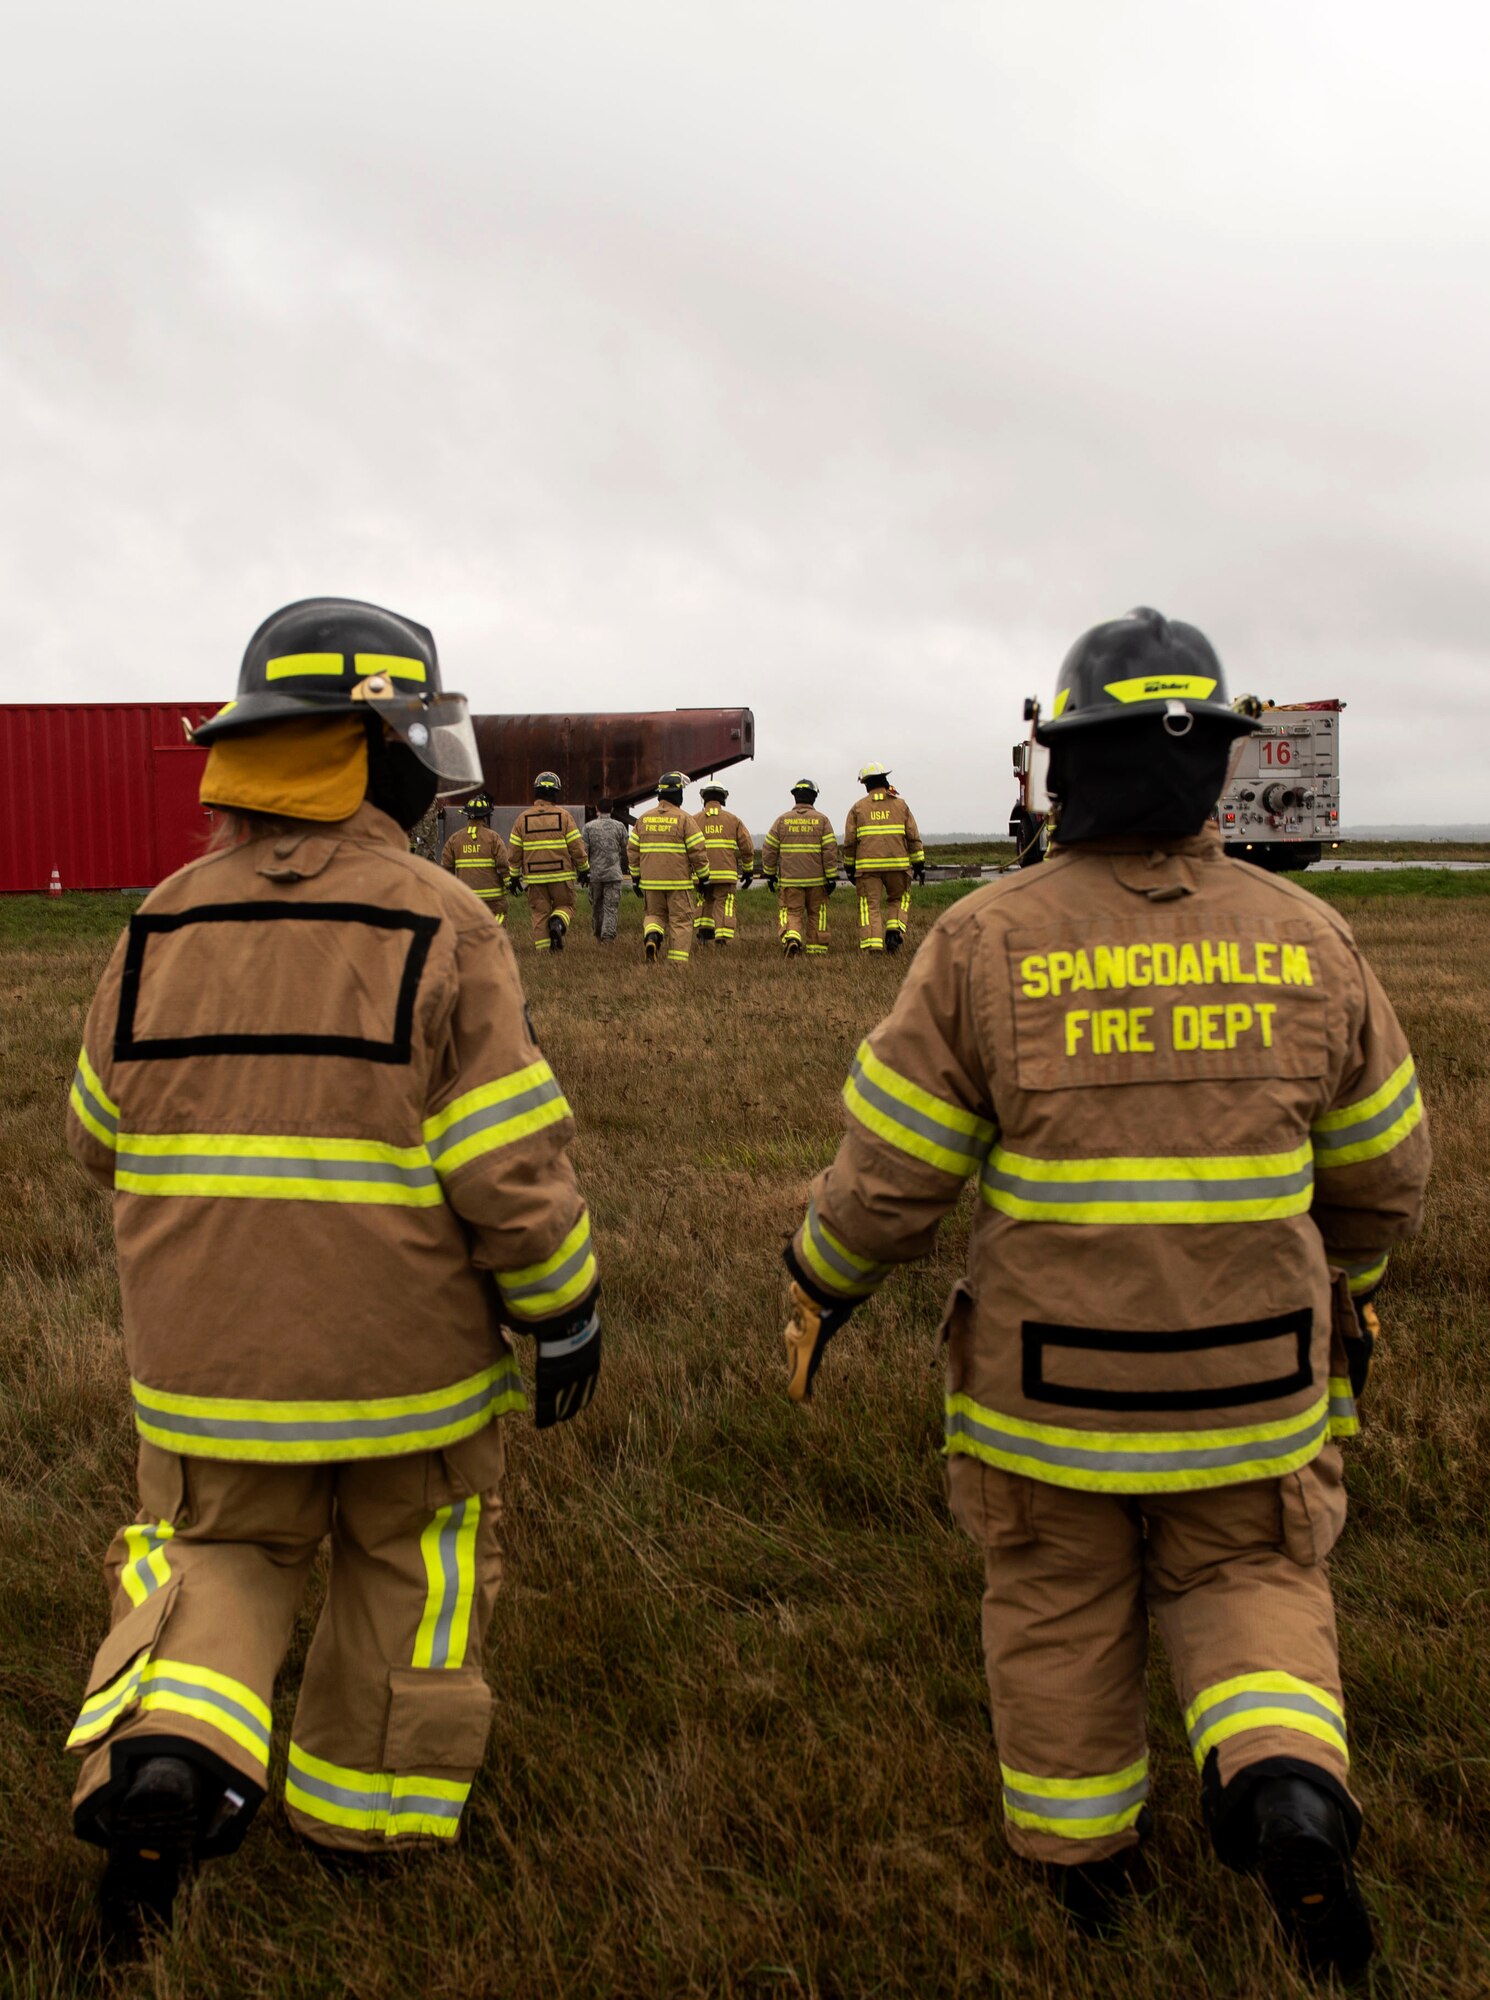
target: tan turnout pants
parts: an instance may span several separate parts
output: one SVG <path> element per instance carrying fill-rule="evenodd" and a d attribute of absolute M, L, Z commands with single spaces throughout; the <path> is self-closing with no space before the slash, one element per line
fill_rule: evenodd
<path fill-rule="evenodd" d="M 575 887 L 573 882 L 562 881 L 546 883 L 541 877 L 528 881 L 526 888 L 535 948 L 544 952 L 552 947 L 547 928 L 550 915 L 558 915 L 567 931 L 576 908 Z"/>
<path fill-rule="evenodd" d="M 251 1809 L 267 1788 L 273 1687 L 319 1547 L 331 1537 L 329 1587 L 307 1658 L 291 1733 L 285 1804 L 297 1831 L 325 1847 L 385 1850 L 390 1844 L 453 1839 L 484 1751 L 492 1705 L 480 1661 L 500 1581 L 499 1494 L 503 1454 L 500 1425 L 491 1426 L 448 1450 L 333 1465 L 234 1464 L 173 1455 L 142 1441 L 139 1452 L 140 1515 L 112 1542 L 106 1562 L 112 1600 L 112 1628 L 97 1656 L 69 1747 L 84 1756 L 74 1808 L 108 1785 L 117 1790 L 128 1759 L 115 1759 L 121 1745 L 147 1756 L 151 1738 L 199 1745 Z"/>
<path fill-rule="evenodd" d="M 906 932 L 909 917 L 911 876 L 908 870 L 872 870 L 859 873 L 855 884 L 858 902 L 859 942 L 860 950 L 883 952 L 886 931 Z"/>
<path fill-rule="evenodd" d="M 1332 1599 L 1324 1559 L 1344 1519 L 1339 1447 L 1327 1445 L 1313 1464 L 1285 1478 L 1190 1493 L 1130 1497 L 1070 1490 L 1002 1472 L 960 1455 L 948 1467 L 953 1513 L 985 1551 L 984 1644 L 1008 1838 L 1015 1851 L 1042 1862 L 1068 1863 L 1098 1860 L 1135 1843 L 1148 1788 L 1145 1718 L 1145 1670 L 1151 1612 L 1164 1644 L 1198 1772 L 1214 1751 L 1222 1788 L 1251 1764 L 1281 1756 L 1315 1765 L 1345 1786 L 1348 1763 Z"/>
<path fill-rule="evenodd" d="M 807 885 L 778 880 L 778 916 L 780 941 L 784 949 L 790 943 L 795 943 L 812 955 L 822 955 L 828 951 L 828 892 L 823 885 Z"/>
<path fill-rule="evenodd" d="M 714 879 L 698 893 L 697 909 L 694 921 L 696 929 L 711 927 L 716 939 L 731 941 L 736 935 L 736 901 L 738 876 L 732 873 Z"/>
<path fill-rule="evenodd" d="M 644 890 L 644 941 L 655 940 L 669 963 L 685 965 L 689 961 L 693 936 L 694 892 L 690 887 L 670 890 Z"/>

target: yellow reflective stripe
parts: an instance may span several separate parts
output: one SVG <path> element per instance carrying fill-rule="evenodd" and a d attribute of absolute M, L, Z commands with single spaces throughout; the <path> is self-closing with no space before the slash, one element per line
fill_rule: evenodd
<path fill-rule="evenodd" d="M 143 1648 L 113 1680 L 85 1699 L 64 1747 L 70 1750 L 95 1739 L 106 1732 L 136 1698 L 149 1660 L 149 1648 Z"/>
<path fill-rule="evenodd" d="M 1202 1690 L 1185 1712 L 1185 1725 L 1197 1766 L 1201 1768 L 1210 1750 L 1218 1744 L 1253 1728 L 1281 1728 L 1306 1734 L 1331 1746 L 1348 1765 L 1349 1757 L 1343 1706 L 1329 1691 L 1281 1670 L 1242 1674 Z"/>
<path fill-rule="evenodd" d="M 149 1196 L 212 1197 L 343 1202 L 422 1207 L 438 1206 L 444 1199 L 425 1147 L 398 1147 L 380 1142 L 299 1135 L 196 1133 L 119 1134 L 115 1179 L 119 1191 Z"/>
<path fill-rule="evenodd" d="M 571 1109 L 547 1061 L 541 1060 L 461 1095 L 422 1124 L 427 1151 L 439 1176 L 448 1177 L 473 1158 L 513 1143 L 572 1116 Z"/>
<path fill-rule="evenodd" d="M 496 1416 L 527 1406 L 516 1357 L 506 1353 L 494 1366 L 446 1387 L 402 1397 L 329 1400 L 254 1399 L 210 1397 L 153 1389 L 136 1380 L 132 1383 L 137 1430 L 149 1441 L 181 1454 L 251 1462 L 330 1463 L 442 1448 L 476 1432 Z"/>
<path fill-rule="evenodd" d="M 121 1584 L 132 1604 L 139 1605 L 169 1580 L 170 1570 L 164 1546 L 174 1535 L 174 1527 L 163 1519 L 153 1528 L 147 1524 L 132 1525 L 123 1531 L 127 1559 L 121 1570 Z"/>
<path fill-rule="evenodd" d="M 1328 1151 L 1316 1149 L 1315 1156 L 1316 1165 L 1322 1171 L 1343 1167 L 1380 1157 L 1402 1143 L 1420 1123 L 1423 1115 L 1423 1108 L 1420 1096 L 1414 1094 L 1409 1104 L 1390 1124 L 1375 1134 L 1350 1144 L 1332 1147 Z"/>
<path fill-rule="evenodd" d="M 1071 691 L 1069 687 L 1064 687 L 1056 694 L 1053 705 L 1052 714 L 1052 719 L 1059 719 L 1068 703 Z"/>
<path fill-rule="evenodd" d="M 269 660 L 266 665 L 266 680 L 273 681 L 286 678 L 317 675 L 326 676 L 331 675 L 340 676 L 344 671 L 344 656 L 340 653 L 313 652 L 282 656 Z"/>
<path fill-rule="evenodd" d="M 980 1194 L 991 1207 L 1016 1219 L 1085 1224 L 1195 1224 L 1270 1220 L 1308 1211 L 1313 1197 L 1312 1149 L 1306 1144 L 1288 1153 L 1259 1156 L 1119 1157 L 1067 1160 L 1039 1159 L 996 1147 L 984 1168 Z"/>
<path fill-rule="evenodd" d="M 77 1068 L 89 1093 L 101 1108 L 116 1120 L 120 1114 L 118 1105 L 109 1097 L 90 1061 L 85 1046 L 78 1051 Z"/>
<path fill-rule="evenodd" d="M 1105 692 L 1122 704 L 1165 698 L 1209 699 L 1218 683 L 1211 677 L 1170 674 L 1159 674 L 1125 679 L 1104 685 Z M 1056 710 L 1058 716 L 1062 704 L 1058 703 Z"/>
<path fill-rule="evenodd" d="M 270 1711 L 254 1690 L 231 1677 L 191 1663 L 166 1659 L 152 1660 L 144 1649 L 116 1680 L 85 1701 L 67 1745 L 76 1748 L 106 1734 L 137 1699 L 140 1710 L 184 1714 L 209 1725 L 250 1754 L 267 1770 L 271 1724 Z"/>
<path fill-rule="evenodd" d="M 1118 1772 L 1079 1779 L 1057 1779 L 1021 1772 L 1001 1764 L 1004 1815 L 1012 1824 L 1072 1839 L 1088 1839 L 1125 1829 L 1135 1823 L 1144 1806 L 1148 1791 L 1148 1768 L 1146 1756 Z"/>
<path fill-rule="evenodd" d="M 995 1125 L 929 1092 L 903 1076 L 877 1057 L 867 1040 L 861 1043 L 842 1095 L 848 1112 L 871 1132 L 912 1157 L 963 1179 L 980 1165 L 995 1134 Z"/>
<path fill-rule="evenodd" d="M 99 1120 L 90 1107 L 76 1080 L 69 1091 L 69 1104 L 81 1124 L 110 1151 L 117 1150 L 117 1132 Z"/>
<path fill-rule="evenodd" d="M 592 1248 L 590 1218 L 586 1210 L 552 1255 L 538 1264 L 496 1273 L 503 1304 L 509 1312 L 524 1320 L 551 1316 L 584 1296 L 597 1280 L 598 1272 Z"/>
<path fill-rule="evenodd" d="M 1311 1130 L 1317 1134 L 1343 1129 L 1368 1120 L 1384 1109 L 1396 1098 L 1415 1075 L 1415 1064 L 1410 1054 L 1373 1093 L 1363 1099 L 1325 1114 L 1313 1123 Z"/>
<path fill-rule="evenodd" d="M 1352 1437 L 1359 1434 L 1360 1427 L 1350 1377 L 1332 1377 L 1328 1379 L 1330 1420 L 1329 1427 L 1331 1439 Z"/>
<path fill-rule="evenodd" d="M 356 673 L 360 676 L 383 674 L 392 678 L 422 683 L 428 679 L 424 661 L 407 657 L 370 653 L 356 653 L 354 662 Z"/>
<path fill-rule="evenodd" d="M 963 1392 L 946 1398 L 946 1451 L 949 1456 L 963 1453 L 1010 1472 L 1072 1489 L 1129 1493 L 1196 1490 L 1282 1476 L 1313 1460 L 1326 1439 L 1329 1427 L 1329 1395 L 1293 1416 L 1256 1425 L 1167 1432 L 1107 1432 L 1070 1429 L 1012 1416 L 982 1406 Z"/>
<path fill-rule="evenodd" d="M 411 1664 L 417 1668 L 459 1668 L 464 1664 L 475 1588 L 474 1550 L 481 1506 L 480 1495 L 473 1494 L 437 1510 L 421 1534 L 420 1547 L 426 1575 L 426 1599 L 415 1642 Z"/>
<path fill-rule="evenodd" d="M 471 1788 L 470 1781 L 455 1781 L 414 1774 L 371 1773 L 340 1766 L 310 1755 L 291 1740 L 285 1795 L 288 1803 L 307 1816 L 328 1824 L 387 1835 L 453 1838 L 458 1830 L 461 1812 Z"/>
<path fill-rule="evenodd" d="M 1383 1279 L 1390 1261 L 1390 1253 L 1385 1253 L 1377 1261 L 1367 1264 L 1347 1264 L 1343 1266 L 1347 1273 L 1349 1291 L 1354 1296 L 1370 1291 Z"/>
<path fill-rule="evenodd" d="M 810 1201 L 808 1211 L 796 1239 L 796 1249 L 824 1288 L 839 1296 L 861 1298 L 873 1292 L 889 1273 L 890 1266 L 865 1258 L 849 1248 L 822 1220 L 814 1201 Z"/>

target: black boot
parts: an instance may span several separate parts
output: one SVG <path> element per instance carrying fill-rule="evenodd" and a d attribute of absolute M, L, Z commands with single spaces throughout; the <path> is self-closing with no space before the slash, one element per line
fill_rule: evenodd
<path fill-rule="evenodd" d="M 1253 1863 L 1283 1931 L 1297 1957 L 1312 1972 L 1338 1971 L 1347 1980 L 1363 1971 L 1375 1948 L 1369 1917 L 1353 1874 L 1351 1837 L 1339 1805 L 1328 1792 L 1303 1777 L 1272 1777 L 1257 1784 L 1246 1804 L 1253 1844 Z"/>
<path fill-rule="evenodd" d="M 108 1863 L 99 1887 L 99 1906 L 106 1942 L 117 1951 L 136 1948 L 147 1927 L 169 1929 L 174 1902 L 182 1878 L 196 1858 L 201 1806 L 198 1772 L 185 1758 L 162 1755 L 143 1760 L 113 1814 L 108 1843 Z"/>
<path fill-rule="evenodd" d="M 547 927 L 552 950 L 560 953 L 564 948 L 567 927 L 561 918 L 556 915 L 550 915 Z"/>
<path fill-rule="evenodd" d="M 1134 1847 L 1097 1862 L 1045 1866 L 1047 1884 L 1074 1926 L 1089 1939 L 1107 1941 L 1120 1929 L 1132 1901 L 1145 1885 L 1146 1875 L 1139 1848 Z"/>
<path fill-rule="evenodd" d="M 897 929 L 887 931 L 884 941 L 884 950 L 887 955 L 892 955 L 901 949 L 904 933 Z"/>
<path fill-rule="evenodd" d="M 655 935 L 648 935 L 645 940 L 645 959 L 648 964 L 656 962 L 659 956 L 659 947 L 660 941 Z"/>
<path fill-rule="evenodd" d="M 716 932 L 713 926 L 700 926 L 695 933 L 695 942 L 701 945 L 714 942 L 716 938 Z"/>

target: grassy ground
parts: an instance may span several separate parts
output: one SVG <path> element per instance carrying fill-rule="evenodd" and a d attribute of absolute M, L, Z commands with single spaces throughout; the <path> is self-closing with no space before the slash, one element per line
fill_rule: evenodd
<path fill-rule="evenodd" d="M 6 1613 L 0 1643 L 0 1991 L 28 1995 L 291 1996 L 1003 1994 L 1065 2000 L 1299 1994 L 1252 1888 L 1216 1868 L 1196 1823 L 1192 1776 L 1163 1672 L 1153 1676 L 1157 1889 L 1119 1947 L 1076 1946 L 1001 1841 L 978 1641 L 979 1558 L 947 1520 L 939 1455 L 941 1387 L 931 1331 L 965 1245 L 966 1211 L 953 1215 L 935 1263 L 898 1277 L 832 1349 L 810 1414 L 788 1406 L 781 1389 L 779 1248 L 838 1132 L 837 1090 L 856 1040 L 889 1004 L 900 968 L 850 951 L 843 896 L 828 961 L 779 964 L 769 899 L 745 897 L 743 939 L 685 972 L 642 968 L 633 900 L 622 944 L 604 953 L 582 934 L 557 962 L 521 954 L 538 1032 L 575 1105 L 605 1275 L 607 1368 L 599 1400 L 579 1424 L 539 1437 L 520 1419 L 510 1430 L 509 1574 L 488 1649 L 500 1714 L 461 1848 L 368 1881 L 327 1877 L 297 1847 L 271 1801 L 238 1859 L 204 1878 L 177 1936 L 134 1972 L 101 1973 L 88 1924 L 97 1859 L 69 1839 L 66 1734 L 105 1612 L 98 1562 L 135 1502 L 107 1210 L 62 1155 L 59 1116 L 86 1003 L 124 906 L 120 897 L 0 901 L 0 1528 Z M 1374 1991 L 1416 2000 L 1490 1993 L 1489 1543 L 1482 1495 L 1489 1456 L 1490 876 L 1441 903 L 1404 876 L 1301 878 L 1347 910 L 1404 1017 L 1432 1103 L 1438 1164 L 1425 1237 L 1399 1257 L 1382 1308 L 1388 1332 L 1350 1468 L 1353 1514 L 1335 1568 L 1358 1788 L 1369 1814 L 1362 1866 L 1385 1946 Z M 314 1607 L 308 1606 L 283 1676 L 276 1718 L 286 1724 Z M 949 883 L 919 895 L 916 926 L 967 889 Z"/>

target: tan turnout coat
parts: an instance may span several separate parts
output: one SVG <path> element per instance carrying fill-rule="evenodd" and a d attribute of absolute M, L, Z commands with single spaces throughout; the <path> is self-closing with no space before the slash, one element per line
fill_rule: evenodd
<path fill-rule="evenodd" d="M 762 847 L 762 873 L 776 877 L 780 884 L 802 887 L 821 886 L 838 874 L 839 854 L 831 820 L 814 807 L 795 807 L 779 816 L 770 828 Z"/>
<path fill-rule="evenodd" d="M 880 788 L 868 793 L 851 808 L 845 826 L 842 850 L 844 866 L 859 873 L 904 871 L 925 861 L 920 831 L 906 802 L 891 790 Z"/>

